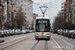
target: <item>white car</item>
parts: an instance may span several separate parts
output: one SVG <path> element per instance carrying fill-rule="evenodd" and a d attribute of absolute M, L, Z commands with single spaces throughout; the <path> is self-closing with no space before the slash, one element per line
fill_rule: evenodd
<path fill-rule="evenodd" d="M 12 30 L 7 30 L 9 31 L 11 36 L 13 35 L 13 34 Z"/>
<path fill-rule="evenodd" d="M 56 32 L 59 34 L 61 34 L 62 29 L 60 29 Z"/>
<path fill-rule="evenodd" d="M 34 31 L 30 30 L 29 33 L 30 31 L 30 33 Z"/>
<path fill-rule="evenodd" d="M 15 34 L 15 30 L 13 28 L 12 32 L 14 36 Z"/>
<path fill-rule="evenodd" d="M 3 30 L 3 31 L 6 37 L 7 35 L 8 37 L 7 31 L 8 30 Z"/>
<path fill-rule="evenodd" d="M 17 28 L 14 32 L 16 33 L 14 34 L 18 34 Z"/>
<path fill-rule="evenodd" d="M 21 32 L 21 30 L 19 29 L 17 29 L 17 33 L 20 34 Z"/>
<path fill-rule="evenodd" d="M 4 36 L 2 37 L 6 36 L 5 35 L 3 31 L 4 30 L 0 30 L 0 37 Z"/>
<path fill-rule="evenodd" d="M 25 34 L 26 32 L 26 30 L 22 30 L 22 33 Z"/>

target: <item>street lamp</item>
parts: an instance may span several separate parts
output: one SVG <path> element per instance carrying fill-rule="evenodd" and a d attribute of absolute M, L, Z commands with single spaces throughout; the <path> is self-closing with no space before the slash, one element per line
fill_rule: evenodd
<path fill-rule="evenodd" d="M 44 15 L 48 7 L 46 6 L 41 6 L 39 7 L 43 15 L 44 18 Z"/>

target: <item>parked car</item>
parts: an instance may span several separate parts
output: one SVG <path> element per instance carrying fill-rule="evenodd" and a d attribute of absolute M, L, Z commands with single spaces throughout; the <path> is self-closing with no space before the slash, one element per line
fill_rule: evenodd
<path fill-rule="evenodd" d="M 13 31 L 12 30 L 8 30 L 11 36 L 13 36 Z"/>
<path fill-rule="evenodd" d="M 62 34 L 60 34 L 64 36 L 65 30 L 62 30 Z"/>
<path fill-rule="evenodd" d="M 61 36 L 63 34 L 63 30 L 61 30 L 60 32 Z"/>
<path fill-rule="evenodd" d="M 9 37 L 10 35 L 10 33 L 8 29 L 6 32 Z"/>
<path fill-rule="evenodd" d="M 12 30 L 11 30 L 13 35 L 15 35 L 15 33 L 14 29 Z"/>
<path fill-rule="evenodd" d="M 3 31 L 4 30 L 0 30 L 0 37 L 4 37 L 5 35 Z"/>
<path fill-rule="evenodd" d="M 26 34 L 26 30 L 22 30 L 22 32 L 20 33 Z"/>
<path fill-rule="evenodd" d="M 69 30 L 65 30 L 64 32 L 64 36 L 67 37 L 68 36 Z"/>
<path fill-rule="evenodd" d="M 18 33 L 17 29 L 13 31 L 15 32 L 16 36 Z"/>
<path fill-rule="evenodd" d="M 7 31 L 7 30 L 2 31 L 4 32 L 5 36 L 8 36 Z"/>
<path fill-rule="evenodd" d="M 70 30 L 68 34 L 68 38 L 71 38 L 72 33 L 73 35 L 73 30 Z"/>
<path fill-rule="evenodd" d="M 34 30 L 30 30 L 30 33 L 34 32 L 32 31 Z"/>
<path fill-rule="evenodd" d="M 29 33 L 29 31 L 30 30 L 26 29 L 26 33 Z"/>
<path fill-rule="evenodd" d="M 18 29 L 17 30 L 18 35 L 20 35 L 21 31 L 22 30 Z"/>
<path fill-rule="evenodd" d="M 54 30 L 53 33 L 57 33 L 57 30 Z"/>
<path fill-rule="evenodd" d="M 74 29 L 72 35 L 71 33 L 71 38 L 74 39 L 75 39 L 75 31 Z"/>
<path fill-rule="evenodd" d="M 59 34 L 61 33 L 62 29 L 60 29 L 56 32 Z"/>

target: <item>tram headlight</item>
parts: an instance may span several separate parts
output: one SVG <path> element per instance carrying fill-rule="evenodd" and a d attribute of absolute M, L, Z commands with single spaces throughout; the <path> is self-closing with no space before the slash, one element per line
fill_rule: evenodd
<path fill-rule="evenodd" d="M 39 35 L 38 32 L 37 35 Z"/>
<path fill-rule="evenodd" d="M 48 32 L 46 35 L 50 35 Z"/>

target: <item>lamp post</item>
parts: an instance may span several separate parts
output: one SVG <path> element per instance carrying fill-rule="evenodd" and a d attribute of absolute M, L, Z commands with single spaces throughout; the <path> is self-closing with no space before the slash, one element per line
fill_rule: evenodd
<path fill-rule="evenodd" d="M 41 6 L 39 7 L 43 15 L 44 18 L 44 15 L 48 7 L 46 6 Z M 45 8 L 45 10 L 42 10 L 42 8 Z"/>

